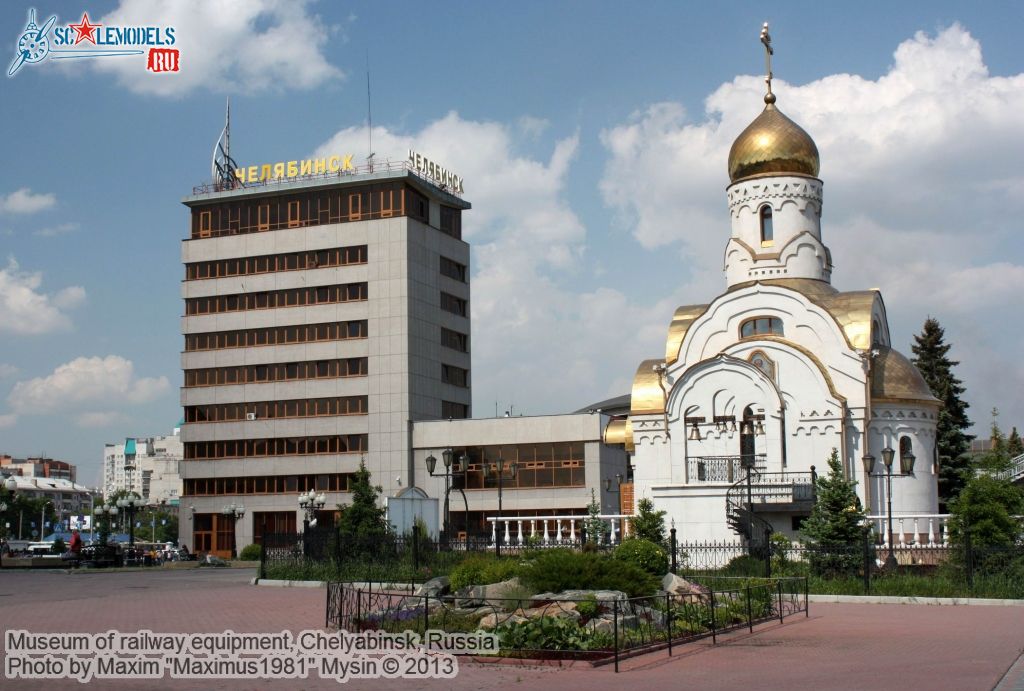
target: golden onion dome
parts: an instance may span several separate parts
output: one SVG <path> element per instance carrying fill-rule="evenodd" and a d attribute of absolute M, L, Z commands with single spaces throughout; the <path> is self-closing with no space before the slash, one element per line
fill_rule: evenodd
<path fill-rule="evenodd" d="M 734 140 L 728 159 L 728 168 L 731 182 L 768 174 L 796 174 L 817 177 L 820 165 L 819 153 L 813 140 L 804 130 L 775 107 L 775 95 L 770 93 L 765 96 L 766 106 L 760 115 Z"/>

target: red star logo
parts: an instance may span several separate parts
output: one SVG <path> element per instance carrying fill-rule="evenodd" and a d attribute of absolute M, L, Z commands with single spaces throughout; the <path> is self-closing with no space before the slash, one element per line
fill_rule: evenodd
<path fill-rule="evenodd" d="M 69 24 L 68 26 L 76 31 L 76 36 L 74 45 L 76 45 L 84 40 L 90 41 L 96 46 L 95 34 L 96 28 L 103 25 L 97 24 L 90 24 L 87 12 L 84 12 L 81 22 L 79 25 Z"/>

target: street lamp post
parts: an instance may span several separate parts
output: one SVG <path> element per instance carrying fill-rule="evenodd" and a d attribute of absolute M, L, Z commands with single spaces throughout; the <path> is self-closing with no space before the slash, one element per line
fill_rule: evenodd
<path fill-rule="evenodd" d="M 92 509 L 97 522 L 103 521 L 100 531 L 100 538 L 101 546 L 105 547 L 109 539 L 110 527 L 110 521 L 114 520 L 119 512 L 118 506 L 115 504 L 105 503 Z"/>
<path fill-rule="evenodd" d="M 231 522 L 231 534 L 232 538 L 231 547 L 231 559 L 237 558 L 237 538 L 236 533 L 237 521 L 245 515 L 245 507 L 233 503 L 223 507 L 221 512 L 224 517 Z"/>
<path fill-rule="evenodd" d="M 887 504 L 888 554 L 884 564 L 886 569 L 894 569 L 899 565 L 894 553 L 893 519 L 892 504 L 892 468 L 895 452 L 891 447 L 886 447 L 881 450 L 883 463 L 886 469 L 885 476 L 887 480 Z M 912 475 L 916 456 L 909 450 L 901 453 L 900 464 L 900 477 Z M 867 454 L 862 459 L 865 467 L 865 471 L 868 476 L 872 476 L 876 460 L 873 455 Z"/>
<path fill-rule="evenodd" d="M 134 531 L 135 527 L 135 514 L 137 510 L 145 505 L 144 499 L 133 492 L 129 492 L 125 497 L 123 497 L 116 502 L 117 507 L 126 512 L 129 528 L 129 546 L 134 549 L 135 535 Z"/>
<path fill-rule="evenodd" d="M 498 458 L 496 464 L 496 474 L 498 482 L 498 522 L 500 523 L 503 511 L 503 484 L 505 476 L 506 461 L 502 458 Z M 500 556 L 500 549 L 504 526 L 499 526 L 495 532 L 495 548 L 496 556 Z M 511 461 L 508 465 L 510 472 L 508 479 L 515 480 L 517 476 L 518 466 L 517 461 Z M 490 464 L 484 464 L 484 474 L 486 478 L 490 478 L 495 471 Z"/>
<path fill-rule="evenodd" d="M 428 473 L 431 477 L 445 477 L 445 486 L 443 516 L 444 526 L 442 534 L 446 545 L 450 537 L 450 491 L 455 488 L 452 481 L 454 477 L 460 475 L 464 476 L 468 468 L 469 458 L 463 453 L 459 459 L 458 465 L 454 465 L 454 453 L 451 448 L 447 448 L 441 452 L 445 473 L 436 473 L 437 458 L 430 454 L 425 460 Z M 468 520 L 468 501 L 463 490 L 458 488 L 463 496 L 467 522 Z"/>
<path fill-rule="evenodd" d="M 310 539 L 311 541 L 310 528 L 316 527 L 317 523 L 316 512 L 324 507 L 326 499 L 324 494 L 317 494 L 315 490 L 311 489 L 308 493 L 300 493 L 298 496 L 298 502 L 300 507 L 303 512 L 303 550 L 304 556 L 308 557 L 310 550 Z"/>

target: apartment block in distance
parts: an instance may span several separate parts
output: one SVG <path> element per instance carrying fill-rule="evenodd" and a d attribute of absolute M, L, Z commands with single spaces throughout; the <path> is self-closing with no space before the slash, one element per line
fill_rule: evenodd
<path fill-rule="evenodd" d="M 227 555 L 273 532 L 298 532 L 303 524 L 297 496 L 312 489 L 327 496 L 319 524 L 335 519 L 337 508 L 350 503 L 349 483 L 362 458 L 387 496 L 413 483 L 411 421 L 470 417 L 469 246 L 461 238 L 461 213 L 471 207 L 437 174 L 443 170 L 412 154 L 409 162 L 319 174 L 198 188 L 182 201 L 190 210 L 190 232 L 182 247 L 184 315 L 182 464 L 181 541 L 195 551 Z"/>

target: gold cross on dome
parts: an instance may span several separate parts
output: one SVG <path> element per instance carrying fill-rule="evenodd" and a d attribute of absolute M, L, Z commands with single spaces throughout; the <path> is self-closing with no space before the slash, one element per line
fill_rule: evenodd
<path fill-rule="evenodd" d="M 767 94 L 765 98 L 766 102 L 771 103 L 775 101 L 771 88 L 772 75 L 771 62 L 771 57 L 774 52 L 771 43 L 771 38 L 769 34 L 769 25 L 766 21 L 761 29 L 760 39 L 766 50 L 766 75 L 765 79 L 767 87 Z"/>

